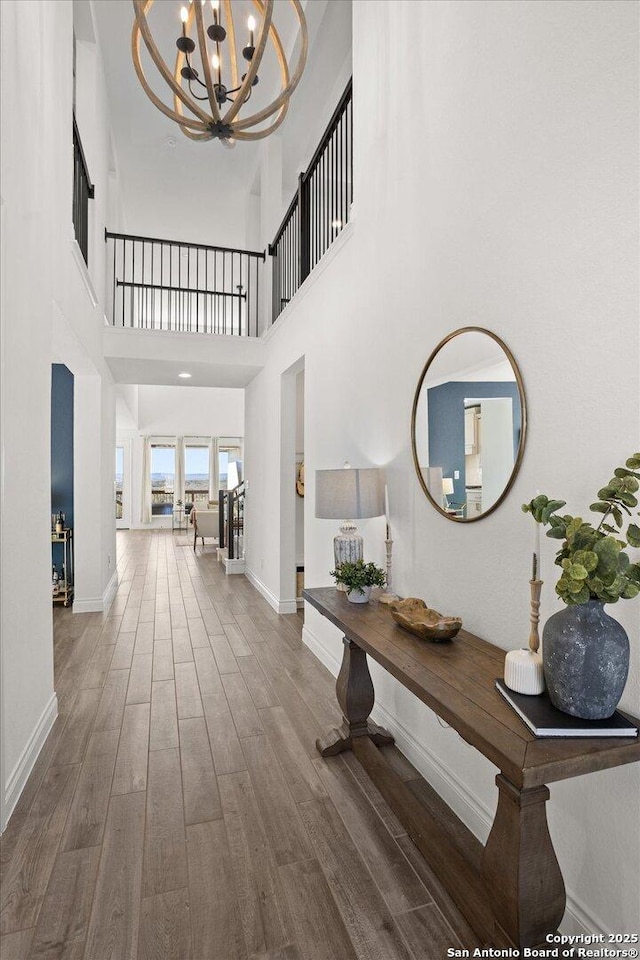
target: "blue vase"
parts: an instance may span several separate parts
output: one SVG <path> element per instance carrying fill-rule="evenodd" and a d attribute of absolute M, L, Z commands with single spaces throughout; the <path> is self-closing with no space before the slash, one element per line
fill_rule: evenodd
<path fill-rule="evenodd" d="M 551 701 L 557 708 L 571 715 L 586 719 L 606 719 L 612 715 L 623 693 L 629 670 L 629 639 L 623 627 L 605 612 L 602 602 L 593 599 L 587 603 L 568 606 L 550 617 L 543 629 L 543 664 L 545 679 Z"/>

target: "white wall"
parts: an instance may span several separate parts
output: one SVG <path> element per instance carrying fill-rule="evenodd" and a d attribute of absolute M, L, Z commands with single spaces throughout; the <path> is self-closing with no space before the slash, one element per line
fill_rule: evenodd
<path fill-rule="evenodd" d="M 242 437 L 244 433 L 244 390 L 237 389 L 196 387 L 148 386 L 141 385 L 136 388 L 137 394 L 137 427 L 132 431 L 130 414 L 131 406 L 131 387 L 126 387 L 128 404 L 125 411 L 119 404 L 120 417 L 117 422 L 116 429 L 118 439 L 131 439 L 131 453 L 132 463 L 130 488 L 125 488 L 124 497 L 130 496 L 132 529 L 146 527 L 141 521 L 142 472 L 143 436 L 173 437 L 178 436 L 199 436 Z M 170 518 L 156 518 L 154 525 L 170 524 Z M 120 384 L 118 393 L 124 389 Z"/>
<path fill-rule="evenodd" d="M 85 582 L 100 606 L 114 570 L 108 561 L 115 553 L 113 502 L 114 390 L 111 376 L 102 359 L 102 310 L 99 300 L 104 280 L 104 226 L 108 193 L 109 139 L 101 61 L 95 47 L 83 46 L 79 59 L 84 83 L 78 105 L 78 120 L 97 199 L 91 202 L 89 271 L 82 265 L 72 229 L 72 61 L 73 5 L 71 0 L 34 0 L 27 4 L 10 0 L 0 5 L 2 44 L 1 174 L 3 251 L 2 268 L 2 518 L 1 689 L 2 699 L 0 795 L 3 828 L 56 713 L 53 685 L 50 518 L 50 364 L 64 361 L 76 377 L 78 399 L 82 382 L 92 378 L 92 402 L 81 410 L 82 429 L 76 434 L 75 497 L 90 480 L 99 484 L 90 511 L 76 504 L 76 540 L 83 566 L 78 588 Z M 29 38 L 33 66 L 25 72 L 22 60 L 25 38 Z M 93 443 L 89 475 L 84 471 L 87 449 L 82 443 L 83 433 Z"/>
<path fill-rule="evenodd" d="M 282 374 L 305 357 L 305 578 L 308 586 L 328 585 L 335 524 L 313 519 L 314 470 L 341 465 L 387 465 L 394 551 L 395 588 L 402 594 L 423 596 L 436 608 L 463 616 L 466 628 L 508 649 L 520 646 L 526 634 L 531 525 L 519 507 L 539 489 L 568 500 L 568 510 L 584 510 L 603 481 L 639 444 L 637 281 L 637 5 L 629 3 L 528 0 L 417 3 L 411 0 L 371 3 L 354 2 L 355 189 L 357 217 L 268 336 L 268 364 L 246 389 L 247 569 L 278 598 L 280 584 L 281 468 L 280 447 Z M 487 327 L 505 338 L 522 369 L 529 406 L 529 434 L 521 473 L 504 505 L 490 517 L 468 526 L 450 523 L 433 510 L 422 493 L 411 463 L 409 426 L 414 387 L 430 350 L 446 333 L 468 323 Z M 636 926 L 640 852 L 640 769 L 637 764 L 554 785 L 547 813 L 569 893 L 566 927 L 628 932 Z M 374 664 L 377 697 L 413 758 L 477 833 L 484 837 L 495 806 L 494 769 Z M 622 603 L 613 611 L 632 636 L 632 673 L 621 705 L 637 712 L 639 687 L 638 604 Z M 336 670 L 341 646 L 337 630 L 307 609 L 305 637 Z M 548 540 L 542 561 L 544 619 L 559 606 L 553 595 L 553 547 Z M 383 561 L 383 520 L 361 522 L 366 557 Z"/>

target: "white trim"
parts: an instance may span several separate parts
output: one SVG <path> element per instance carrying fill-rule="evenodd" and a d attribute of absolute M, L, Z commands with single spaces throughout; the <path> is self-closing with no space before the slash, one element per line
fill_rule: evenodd
<path fill-rule="evenodd" d="M 288 318 L 293 315 L 302 301 L 337 255 L 351 238 L 355 231 L 354 220 L 350 220 L 341 231 L 320 260 L 314 267 L 275 322 L 270 325 L 260 339 L 267 343 L 285 324 Z"/>
<path fill-rule="evenodd" d="M 485 842 L 491 828 L 492 812 L 471 793 L 466 786 L 424 743 L 419 740 L 381 703 L 377 703 L 372 712 L 372 718 L 391 732 L 399 749 L 459 817 L 481 841 Z M 560 932 L 567 934 L 591 934 L 608 932 L 605 925 L 573 894 L 567 890 L 567 903 L 565 915 L 559 927 Z M 305 624 L 302 631 L 302 640 L 333 676 L 337 676 L 341 665 L 334 655 L 322 644 Z"/>
<path fill-rule="evenodd" d="M 31 735 L 7 781 L 4 791 L 1 829 L 3 832 L 17 803 L 41 750 L 49 734 L 58 714 L 57 694 L 53 693 L 34 728 Z"/>
<path fill-rule="evenodd" d="M 114 571 L 101 597 L 79 599 L 74 597 L 72 609 L 74 613 L 107 612 L 113 601 L 118 585 L 118 579 L 117 570 Z"/>
<path fill-rule="evenodd" d="M 295 599 L 282 601 L 278 599 L 264 583 L 250 570 L 246 570 L 245 575 L 251 584 L 259 591 L 276 613 L 281 614 L 291 614 L 297 612 L 297 603 Z"/>
<path fill-rule="evenodd" d="M 86 291 L 91 303 L 94 308 L 98 306 L 98 298 L 80 247 L 74 237 L 70 242 L 72 254 L 77 266 Z"/>
<path fill-rule="evenodd" d="M 245 573 L 245 562 L 244 558 L 230 559 L 226 556 L 222 556 L 222 560 L 226 575 L 243 574 Z"/>

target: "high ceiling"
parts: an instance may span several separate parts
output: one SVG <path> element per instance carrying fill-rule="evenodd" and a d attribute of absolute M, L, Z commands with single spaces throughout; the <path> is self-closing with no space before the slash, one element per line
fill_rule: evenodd
<path fill-rule="evenodd" d="M 146 96 L 135 75 L 130 52 L 131 31 L 134 15 L 131 0 L 93 0 L 98 37 L 104 61 L 114 146 L 125 210 L 125 223 L 117 226 L 148 235 L 234 246 L 245 246 L 248 195 L 259 192 L 259 169 L 262 141 L 238 143 L 232 151 L 215 141 L 201 143 L 188 140 L 173 121 L 163 115 Z M 310 49 L 306 72 L 292 99 L 289 114 L 281 128 L 284 158 L 285 183 L 293 181 L 302 163 L 306 161 L 310 134 L 318 139 L 333 108 L 334 80 L 342 73 L 351 49 L 351 0 L 303 0 L 309 29 Z M 158 0 L 153 11 L 158 16 L 153 35 L 171 65 L 175 52 L 175 40 L 180 28 L 180 0 Z M 283 44 L 290 57 L 296 53 L 297 29 L 288 0 L 276 0 L 274 20 L 282 30 Z M 265 61 L 251 107 L 261 107 L 277 92 L 277 65 Z M 236 0 L 241 24 L 254 7 L 250 0 Z M 170 104 L 170 92 L 160 80 L 153 88 Z M 155 76 L 152 65 L 147 75 Z"/>

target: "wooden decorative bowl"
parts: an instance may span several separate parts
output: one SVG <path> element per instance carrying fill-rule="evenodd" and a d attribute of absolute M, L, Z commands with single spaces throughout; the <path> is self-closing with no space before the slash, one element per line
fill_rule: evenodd
<path fill-rule="evenodd" d="M 451 639 L 458 633 L 462 626 L 462 619 L 458 617 L 445 617 L 437 611 L 428 607 L 423 599 L 416 598 L 409 598 L 393 602 L 389 606 L 393 619 L 402 627 L 422 639 L 432 642 L 439 642 Z"/>

